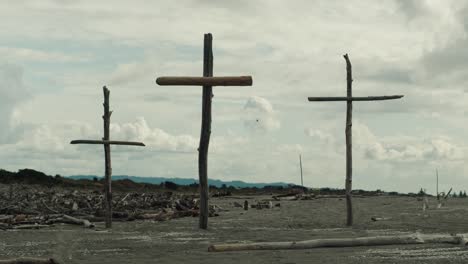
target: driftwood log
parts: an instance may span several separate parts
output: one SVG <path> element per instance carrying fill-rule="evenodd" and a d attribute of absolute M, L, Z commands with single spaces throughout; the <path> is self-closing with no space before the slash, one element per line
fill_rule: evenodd
<path fill-rule="evenodd" d="M 438 203 L 437 208 L 439 209 L 443 206 L 450 194 L 452 190 L 452 188 L 450 188 L 450 189 L 447 193 L 447 194 L 442 193 L 443 199 L 440 199 L 440 197 L 438 194 L 439 199 L 438 197 Z"/>
<path fill-rule="evenodd" d="M 389 217 L 371 217 L 371 220 L 374 221 L 382 221 L 391 220 L 391 218 Z"/>
<path fill-rule="evenodd" d="M 208 252 L 238 251 L 247 250 L 275 250 L 298 249 L 307 249 L 327 247 L 346 247 L 369 246 L 389 245 L 410 244 L 440 243 L 459 244 L 466 247 L 468 240 L 468 234 L 448 235 L 450 234 L 426 234 L 414 233 L 416 234 L 393 236 L 383 236 L 371 237 L 349 238 L 319 239 L 302 241 L 280 242 L 266 242 L 234 244 L 219 244 L 209 245 Z"/>
<path fill-rule="evenodd" d="M 67 223 L 77 224 L 78 225 L 82 225 L 87 228 L 92 228 L 95 226 L 88 220 L 84 219 L 80 219 L 67 215 L 63 215 L 63 219 L 67 220 Z"/>
<path fill-rule="evenodd" d="M 38 229 L 51 227 L 53 225 L 49 225 L 33 224 L 25 224 L 23 225 L 18 225 L 14 226 L 14 229 Z"/>
<path fill-rule="evenodd" d="M 57 264 L 60 262 L 58 262 L 52 258 L 48 259 L 30 258 L 19 258 L 15 259 L 5 260 L 0 260 L 0 264 Z"/>

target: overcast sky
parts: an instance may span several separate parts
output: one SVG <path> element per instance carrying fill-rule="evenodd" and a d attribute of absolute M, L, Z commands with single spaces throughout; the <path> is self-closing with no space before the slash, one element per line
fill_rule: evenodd
<path fill-rule="evenodd" d="M 201 87 L 160 87 L 155 84 L 156 77 L 167 75 L 202 76 L 203 33 L 213 33 L 214 75 L 253 75 L 253 87 L 214 87 L 212 135 L 209 153 L 209 178 L 263 182 L 282 181 L 300 183 L 298 156 L 302 152 L 305 186 L 344 188 L 345 170 L 345 102 L 307 102 L 307 96 L 344 96 L 346 92 L 346 74 L 343 54 L 348 53 L 353 65 L 354 82 L 353 94 L 357 96 L 405 94 L 402 100 L 355 103 L 353 118 L 353 188 L 376 189 L 416 192 L 422 187 L 433 193 L 435 189 L 435 169 L 439 169 L 440 190 L 468 190 L 467 138 L 468 72 L 468 2 L 456 0 L 314 1 L 211 1 L 203 0 L 181 1 L 5 1 L 0 4 L 0 123 L 0 167 L 10 170 L 33 168 L 53 175 L 104 174 L 103 147 L 94 145 L 78 146 L 68 144 L 73 139 L 98 139 L 102 137 L 102 86 L 107 85 L 111 91 L 111 138 L 117 140 L 133 140 L 146 142 L 147 148 L 112 146 L 113 174 L 198 178 L 197 155 L 201 117 Z"/>

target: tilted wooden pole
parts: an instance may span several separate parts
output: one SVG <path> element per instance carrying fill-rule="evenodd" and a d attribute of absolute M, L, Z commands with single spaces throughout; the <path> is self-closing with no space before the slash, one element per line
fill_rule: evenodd
<path fill-rule="evenodd" d="M 208 150 L 211 132 L 212 106 L 212 99 L 213 95 L 212 90 L 213 86 L 252 86 L 252 76 L 233 76 L 213 77 L 213 63 L 212 40 L 212 35 L 209 33 L 204 35 L 204 52 L 203 77 L 159 77 L 155 80 L 158 85 L 173 86 L 203 86 L 202 105 L 202 115 L 200 141 L 199 146 L 198 165 L 200 192 L 200 204 L 199 227 L 206 230 L 208 226 L 208 218 L 209 214 L 208 207 L 209 190 L 208 185 Z"/>
<path fill-rule="evenodd" d="M 103 90 L 104 96 L 104 100 L 103 107 L 104 105 L 103 124 L 104 135 L 102 140 L 72 140 L 69 144 L 100 144 L 104 145 L 105 161 L 105 182 L 104 186 L 105 198 L 105 207 L 106 211 L 105 224 L 106 228 L 111 228 L 112 224 L 112 197 L 111 178 L 112 174 L 110 145 L 118 145 L 141 146 L 145 146 L 142 142 L 119 141 L 110 141 L 110 118 L 112 113 L 113 112 L 109 110 L 110 106 L 109 100 L 110 92 L 108 88 L 104 85 Z"/>
<path fill-rule="evenodd" d="M 352 107 L 353 109 L 352 101 L 377 101 L 384 100 L 401 99 L 403 95 L 378 96 L 358 97 L 353 97 L 352 94 L 352 66 L 348 54 L 346 54 L 343 56 L 346 62 L 347 82 L 347 97 L 308 97 L 308 101 L 318 102 L 341 101 L 346 101 L 347 105 L 345 134 L 346 142 L 346 171 L 345 190 L 347 213 L 347 218 L 346 223 L 348 227 L 353 225 L 352 195 Z"/>

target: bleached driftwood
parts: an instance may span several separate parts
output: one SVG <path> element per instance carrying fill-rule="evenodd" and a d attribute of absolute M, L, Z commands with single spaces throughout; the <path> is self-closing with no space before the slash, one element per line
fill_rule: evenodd
<path fill-rule="evenodd" d="M 389 217 L 371 217 L 371 220 L 374 221 L 380 221 L 391 220 L 391 218 Z"/>
<path fill-rule="evenodd" d="M 426 234 L 414 233 L 416 234 L 393 236 L 363 237 L 357 238 L 346 238 L 320 239 L 301 241 L 279 242 L 264 242 L 241 244 L 218 244 L 210 245 L 207 251 L 214 252 L 252 250 L 274 250 L 297 249 L 306 249 L 326 247 L 346 247 L 369 246 L 389 245 L 410 244 L 441 243 L 458 244 L 465 246 L 468 241 L 468 234 L 448 235 L 450 234 Z"/>
<path fill-rule="evenodd" d="M 80 219 L 67 215 L 63 215 L 63 219 L 67 221 L 67 223 L 77 224 L 78 225 L 82 225 L 87 228 L 92 228 L 96 225 L 92 224 L 89 220 L 84 219 Z"/>
<path fill-rule="evenodd" d="M 437 208 L 439 209 L 443 206 L 446 201 L 452 190 L 452 188 L 450 188 L 450 190 L 446 193 L 448 194 L 443 194 L 442 192 L 443 199 L 440 199 L 440 196 L 437 197 L 439 197 L 438 201 L 438 205 Z"/>
<path fill-rule="evenodd" d="M 33 224 L 26 224 L 22 225 L 17 225 L 12 228 L 15 229 L 38 229 L 50 227 L 53 225 L 49 225 Z"/>
<path fill-rule="evenodd" d="M 423 211 L 425 211 L 429 208 L 429 204 L 428 199 L 429 198 L 425 197 L 423 199 Z"/>
<path fill-rule="evenodd" d="M 30 258 L 19 258 L 15 259 L 5 260 L 0 260 L 0 264 L 57 264 L 60 262 L 58 262 L 52 258 L 48 259 Z"/>

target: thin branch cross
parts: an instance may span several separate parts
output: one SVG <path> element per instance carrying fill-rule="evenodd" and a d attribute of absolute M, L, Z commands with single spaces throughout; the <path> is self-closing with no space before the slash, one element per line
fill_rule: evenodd
<path fill-rule="evenodd" d="M 104 98 L 104 113 L 103 117 L 104 129 L 104 137 L 100 140 L 74 140 L 69 143 L 72 144 L 97 144 L 104 145 L 105 159 L 105 197 L 106 217 L 105 222 L 106 228 L 111 228 L 112 224 L 112 198 L 111 177 L 112 173 L 111 162 L 111 158 L 110 145 L 117 145 L 140 146 L 145 146 L 142 142 L 124 141 L 110 141 L 110 118 L 113 111 L 109 111 L 109 99 L 110 91 L 105 85 L 103 88 Z"/>
<path fill-rule="evenodd" d="M 346 62 L 347 78 L 347 97 L 308 97 L 308 101 L 316 101 L 320 102 L 331 101 L 347 101 L 347 108 L 346 127 L 345 131 L 346 137 L 346 179 L 345 183 L 346 193 L 347 217 L 347 225 L 350 226 L 353 224 L 352 201 L 351 202 L 352 180 L 352 112 L 352 101 L 371 101 L 401 99 L 403 95 L 378 96 L 358 97 L 352 97 L 352 68 L 351 63 L 349 59 L 348 54 L 344 54 L 344 58 Z"/>

